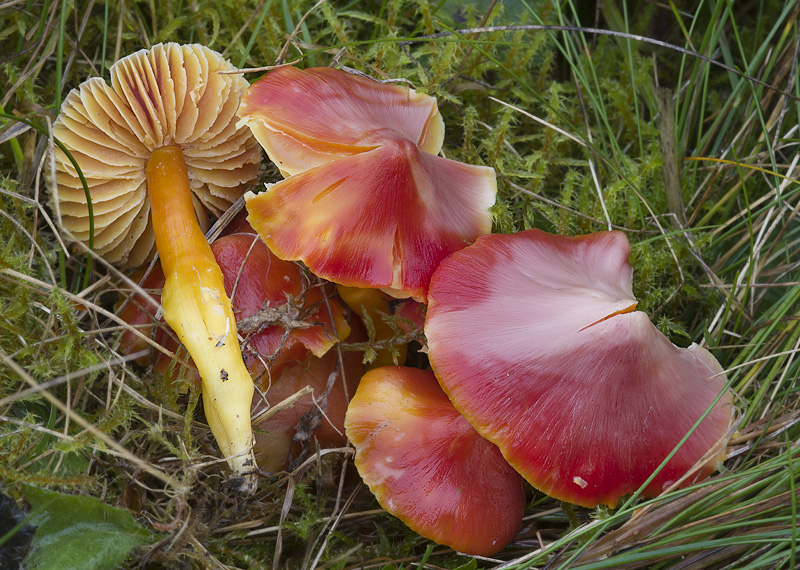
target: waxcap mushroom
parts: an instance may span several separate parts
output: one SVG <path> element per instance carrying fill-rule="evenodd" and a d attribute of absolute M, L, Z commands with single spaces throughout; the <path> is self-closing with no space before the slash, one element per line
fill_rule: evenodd
<path fill-rule="evenodd" d="M 347 338 L 351 328 L 344 315 L 344 305 L 335 298 L 335 291 L 330 284 L 312 284 L 298 265 L 278 259 L 255 234 L 236 233 L 221 237 L 211 247 L 224 275 L 226 292 L 234 293 L 232 303 L 237 314 L 239 329 L 244 338 L 242 346 L 248 368 L 258 359 L 268 365 L 271 374 L 277 374 L 280 368 L 291 360 L 304 361 L 312 354 L 319 358 L 326 354 L 336 343 Z"/>
<path fill-rule="evenodd" d="M 312 355 L 320 359 L 338 342 L 347 337 L 351 328 L 344 315 L 345 308 L 336 298 L 332 287 L 311 286 L 298 265 L 277 259 L 255 234 L 242 231 L 221 236 L 210 246 L 223 274 L 226 293 L 232 297 L 232 307 L 236 314 L 239 333 L 243 338 L 241 346 L 245 362 L 255 381 L 263 384 L 262 391 L 268 391 L 272 377 L 277 379 L 285 367 L 305 363 Z M 137 326 L 149 335 L 158 321 L 149 304 L 138 294 L 116 314 L 129 324 Z M 151 298 L 160 301 L 159 289 L 164 287 L 165 276 L 157 264 L 141 286 L 152 291 Z M 130 354 L 148 347 L 147 343 L 128 330 L 120 336 L 120 352 Z M 161 329 L 152 334 L 155 341 L 173 353 L 179 346 L 165 329 Z M 156 352 L 152 360 L 153 369 L 159 373 L 167 373 L 170 362 L 164 353 Z M 195 380 L 196 376 L 189 375 L 186 379 Z M 140 364 L 148 365 L 147 357 Z M 268 394 L 270 401 L 275 399 L 272 394 Z"/>
<path fill-rule="evenodd" d="M 339 158 L 370 150 L 383 143 L 387 134 L 409 140 L 425 152 L 435 154 L 440 151 L 444 135 L 444 126 L 435 98 L 401 85 L 378 82 L 370 78 L 330 68 L 311 68 L 302 70 L 286 65 L 272 71 L 251 86 L 242 99 L 237 115 L 246 122 L 269 156 L 285 176 L 296 174 Z"/>
<path fill-rule="evenodd" d="M 304 450 L 345 446 L 347 442 L 344 430 L 344 421 L 349 402 L 355 392 L 364 371 L 363 352 L 330 350 L 321 357 L 312 356 L 304 360 L 292 362 L 282 368 L 278 374 L 266 375 L 258 374 L 259 361 L 253 361 L 251 367 L 254 377 L 258 377 L 257 385 L 265 397 L 257 393 L 254 397 L 252 414 L 256 428 L 254 452 L 261 468 L 267 471 L 276 472 L 291 466 L 304 457 Z M 359 322 L 351 315 L 349 321 L 353 326 L 346 342 L 361 342 L 366 338 Z M 292 404 L 286 408 L 280 405 L 289 398 Z M 297 397 L 297 395 L 309 389 L 310 393 Z M 258 419 L 265 416 L 270 416 L 262 421 Z"/>
<path fill-rule="evenodd" d="M 240 352 L 235 316 L 224 288 L 224 279 L 201 227 L 209 211 L 219 213 L 240 196 L 259 170 L 260 152 L 250 133 L 236 125 L 234 113 L 247 81 L 221 72 L 236 70 L 218 54 L 198 45 L 160 44 L 117 61 L 111 68 L 111 87 L 100 79 L 90 79 L 69 94 L 53 130 L 85 173 L 98 213 L 95 220 L 94 247 L 109 261 L 133 267 L 153 254 L 153 241 L 166 279 L 161 300 L 164 318 L 190 353 L 203 382 L 202 393 L 206 418 L 219 447 L 237 477 L 238 488 L 248 494 L 255 491 L 257 480 L 249 413 L 254 387 Z M 74 168 L 59 149 L 54 157 L 58 174 L 51 200 L 58 219 L 68 238 L 92 242 L 89 210 Z"/>
<path fill-rule="evenodd" d="M 424 302 L 431 273 L 443 258 L 491 230 L 490 207 L 494 204 L 497 187 L 493 168 L 465 164 L 438 156 L 444 131 L 433 99 L 404 87 L 382 83 L 336 70 L 280 68 L 267 74 L 247 91 L 239 114 L 248 121 L 279 168 L 292 176 L 268 187 L 266 193 L 245 195 L 250 223 L 276 255 L 282 259 L 302 261 L 319 277 L 350 287 L 380 288 L 396 297 L 411 297 Z"/>
<path fill-rule="evenodd" d="M 400 519 L 418 534 L 464 553 L 487 556 L 502 550 L 513 538 L 520 527 L 525 503 L 523 481 L 503 458 L 497 447 L 481 437 L 455 409 L 437 383 L 432 372 L 414 368 L 389 366 L 371 370 L 364 375 L 347 411 L 345 425 L 347 436 L 356 448 L 355 464 L 361 476 L 383 508 Z"/>
<path fill-rule="evenodd" d="M 216 73 L 236 69 L 217 53 L 203 46 L 168 43 L 137 52 L 119 60 L 110 67 L 111 85 L 100 78 L 89 79 L 67 95 L 53 127 L 54 135 L 68 148 L 80 166 L 87 181 L 93 204 L 95 223 L 94 249 L 112 263 L 129 267 L 139 266 L 155 252 L 145 168 L 152 151 L 165 146 L 176 145 L 182 149 L 188 172 L 194 208 L 202 227 L 208 227 L 209 215 L 218 216 L 240 197 L 259 173 L 261 153 L 257 142 L 245 126 L 237 126 L 235 112 L 241 96 L 250 84 L 240 75 Z M 74 167 L 63 152 L 55 150 L 57 188 L 51 188 L 53 208 L 59 213 L 62 227 L 78 240 L 89 241 L 89 215 L 83 188 Z"/>
<path fill-rule="evenodd" d="M 729 390 L 710 408 L 727 384 L 722 369 L 710 353 L 695 344 L 688 349 L 676 347 L 636 308 L 627 240 L 621 232 L 605 232 L 573 237 L 556 236 L 535 229 L 514 234 L 484 236 L 446 260 L 433 275 L 425 327 L 431 365 L 453 404 L 482 435 L 499 446 L 506 458 L 533 486 L 556 498 L 583 506 L 616 505 L 621 496 L 637 491 L 709 407 L 711 411 L 644 491 L 644 496 L 655 496 L 685 476 L 700 460 L 706 461 L 682 483 L 689 484 L 710 474 L 724 459 L 724 439 L 733 421 L 732 397 Z"/>

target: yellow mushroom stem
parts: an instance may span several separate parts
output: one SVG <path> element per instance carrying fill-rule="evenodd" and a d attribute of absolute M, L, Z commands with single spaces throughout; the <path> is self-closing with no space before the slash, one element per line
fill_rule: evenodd
<path fill-rule="evenodd" d="M 242 358 L 233 311 L 224 287 L 224 278 L 211 249 L 198 224 L 192 201 L 186 166 L 181 149 L 175 145 L 154 150 L 147 165 L 147 180 L 156 245 L 166 279 L 161 300 L 165 319 L 189 352 L 202 378 L 202 393 L 206 418 L 220 448 L 236 475 L 245 477 L 242 490 L 250 492 L 255 490 L 255 459 L 252 451 L 253 439 L 250 416 L 254 384 Z"/>
<path fill-rule="evenodd" d="M 355 314 L 364 320 L 364 312 L 368 315 L 372 323 L 375 334 L 375 341 L 383 341 L 391 339 L 395 336 L 395 329 L 386 321 L 385 317 L 392 314 L 389 302 L 394 298 L 377 289 L 361 288 L 337 285 L 337 290 L 341 298 Z M 395 363 L 391 348 L 384 348 L 376 350 L 377 354 L 375 360 L 366 366 L 367 371 L 383 366 L 404 365 L 407 355 L 407 344 L 396 346 L 397 361 Z"/>

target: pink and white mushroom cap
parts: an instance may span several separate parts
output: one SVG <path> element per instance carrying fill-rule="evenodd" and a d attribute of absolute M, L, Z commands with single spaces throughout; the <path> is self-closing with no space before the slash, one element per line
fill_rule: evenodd
<path fill-rule="evenodd" d="M 110 262 L 131 267 L 139 265 L 155 252 L 145 169 L 152 150 L 169 145 L 179 145 L 186 161 L 195 209 L 202 226 L 207 226 L 209 214 L 218 216 L 240 197 L 257 176 L 260 168 L 261 152 L 256 141 L 246 127 L 237 125 L 235 113 L 242 95 L 250 84 L 241 75 L 218 73 L 236 70 L 221 55 L 203 46 L 167 43 L 134 53 L 117 61 L 110 69 L 111 85 L 100 78 L 91 78 L 70 92 L 53 127 L 54 134 L 71 152 L 86 177 L 93 204 L 95 223 L 94 248 Z M 58 150 L 54 153 L 57 188 L 51 190 L 53 206 L 60 216 L 62 226 L 78 240 L 87 242 L 89 238 L 89 214 L 83 187 L 75 169 L 64 153 Z"/>
<path fill-rule="evenodd" d="M 621 496 L 637 491 L 707 410 L 711 411 L 644 491 L 644 496 L 655 496 L 683 478 L 701 460 L 706 462 L 682 482 L 685 486 L 708 475 L 724 461 L 724 439 L 733 419 L 732 396 L 727 391 L 712 405 L 727 383 L 721 367 L 709 352 L 694 344 L 686 350 L 673 345 L 635 305 L 627 239 L 621 232 L 605 232 L 573 237 L 556 236 L 535 229 L 516 234 L 484 236 L 444 261 L 432 278 L 425 329 L 433 371 L 455 406 L 481 434 L 499 447 L 508 461 L 537 489 L 565 501 L 585 506 L 616 505 Z"/>

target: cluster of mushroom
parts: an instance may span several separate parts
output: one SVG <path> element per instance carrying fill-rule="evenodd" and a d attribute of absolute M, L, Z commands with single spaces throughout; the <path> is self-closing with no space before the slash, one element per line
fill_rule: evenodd
<path fill-rule="evenodd" d="M 561 500 L 585 506 L 610 505 L 648 483 L 642 493 L 651 497 L 674 485 L 687 485 L 713 472 L 724 458 L 724 437 L 732 421 L 733 407 L 722 370 L 711 354 L 696 345 L 684 350 L 671 344 L 635 306 L 627 240 L 619 231 L 564 238 L 533 230 L 511 235 L 490 235 L 496 188 L 494 170 L 439 157 L 445 130 L 435 99 L 407 88 L 328 68 L 279 67 L 235 97 L 239 124 L 227 110 L 218 122 L 197 111 L 204 96 L 187 80 L 200 70 L 184 55 L 200 48 L 170 44 L 120 60 L 112 69 L 112 89 L 96 79 L 69 97 L 55 133 L 73 150 L 104 205 L 100 220 L 116 199 L 110 189 L 135 176 L 132 169 L 169 147 L 196 153 L 210 171 L 210 145 L 225 132 L 234 138 L 221 152 L 236 173 L 254 165 L 246 125 L 285 177 L 260 194 L 245 194 L 249 222 L 264 242 L 257 240 L 247 224 L 209 248 L 199 228 L 193 230 L 208 250 L 200 267 L 177 244 L 188 223 L 160 238 L 158 225 L 173 226 L 167 213 L 157 221 L 153 186 L 174 174 L 149 164 L 147 181 L 157 245 L 166 277 L 162 299 L 166 319 L 190 353 L 202 378 L 206 411 L 223 419 L 209 422 L 225 456 L 251 458 L 250 406 L 266 400 L 238 388 L 235 401 L 223 402 L 220 387 L 228 383 L 233 364 L 201 365 L 222 344 L 238 354 L 273 405 L 305 384 L 326 397 L 332 434 L 338 416 L 356 450 L 356 467 L 383 507 L 421 534 L 468 554 L 491 555 L 509 543 L 519 528 L 524 507 L 524 481 Z M 327 350 L 351 333 L 363 339 L 364 329 L 324 287 L 311 290 L 293 261 L 302 261 L 314 275 L 335 283 L 350 312 L 365 317 L 379 341 L 395 333 L 383 318 L 398 297 L 428 304 L 424 328 L 432 371 L 398 366 L 375 366 L 360 379 L 360 355 L 346 363 Z M 208 340 L 195 348 L 180 331 L 188 325 L 167 304 L 170 282 L 178 282 L 175 252 L 200 275 L 216 257 L 220 275 L 213 285 L 197 282 L 199 305 L 234 296 L 224 332 L 198 326 Z M 78 205 L 78 184 L 66 158 L 58 155 L 62 224 L 79 238 L 86 238 L 86 213 Z M 300 415 L 295 409 L 280 428 L 272 423 L 258 460 L 272 470 L 284 466 Z M 274 321 L 250 335 L 242 325 L 268 310 L 286 306 L 304 311 L 300 327 Z M 190 199 L 204 184 L 190 175 L 185 208 L 219 214 L 220 200 L 233 194 L 218 191 L 220 173 L 207 198 Z M 156 94 L 165 92 L 189 110 L 189 121 L 215 124 L 211 134 L 193 134 Z M 98 144 L 76 140 L 84 132 L 114 150 L 105 163 L 115 165 L 109 179 L 88 152 Z M 116 238 L 102 226 L 101 253 L 116 252 L 133 238 Z M 234 313 L 245 336 L 243 361 L 236 333 Z M 146 227 L 146 206 L 135 210 L 139 227 Z M 382 351 L 378 364 L 390 364 L 398 354 Z M 250 464 L 230 462 L 238 474 L 247 475 Z M 144 197 L 144 177 L 130 184 Z M 105 101 L 118 101 L 127 111 L 114 111 Z M 422 320 L 414 302 L 409 322 Z M 148 259 L 141 246 L 131 260 Z M 103 94 L 102 103 L 89 102 L 95 92 Z M 99 134 L 101 126 L 111 126 L 111 134 Z M 196 139 L 202 151 L 188 151 Z"/>
<path fill-rule="evenodd" d="M 627 239 L 617 231 L 569 238 L 534 230 L 513 235 L 490 235 L 489 210 L 495 195 L 493 173 L 429 155 L 439 150 L 442 130 L 437 112 L 412 114 L 400 125 L 393 122 L 406 105 L 435 109 L 435 101 L 409 90 L 326 69 L 304 70 L 285 68 L 270 73 L 247 91 L 239 111 L 273 160 L 288 177 L 257 196 L 246 196 L 250 221 L 278 257 L 301 260 L 316 274 L 345 285 L 374 287 L 429 303 L 424 327 L 432 371 L 398 367 L 372 369 L 362 378 L 346 416 L 347 435 L 356 448 L 356 467 L 381 504 L 421 534 L 470 554 L 491 554 L 503 548 L 518 530 L 524 505 L 520 474 L 533 486 L 559 499 L 584 506 L 611 505 L 644 485 L 643 496 L 654 496 L 674 485 L 687 485 L 710 474 L 724 459 L 723 439 L 732 422 L 733 406 L 720 365 L 698 345 L 683 350 L 671 344 L 635 306 Z M 677 448 L 668 462 L 651 478 L 663 461 Z M 389 105 L 381 112 L 374 101 Z M 439 255 L 419 255 L 425 249 Z"/>

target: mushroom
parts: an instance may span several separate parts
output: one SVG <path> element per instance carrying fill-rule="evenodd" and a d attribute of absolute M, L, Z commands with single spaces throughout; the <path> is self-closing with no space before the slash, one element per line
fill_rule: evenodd
<path fill-rule="evenodd" d="M 348 287 L 380 288 L 397 297 L 411 297 L 424 302 L 431 274 L 441 260 L 491 230 L 490 208 L 495 201 L 496 187 L 494 169 L 452 161 L 435 155 L 440 149 L 444 130 L 434 99 L 401 86 L 384 84 L 330 68 L 302 70 L 286 67 L 272 71 L 249 88 L 238 111 L 288 178 L 268 187 L 266 193 L 245 195 L 250 222 L 274 253 L 283 259 L 302 260 L 315 275 Z"/>
<path fill-rule="evenodd" d="M 279 374 L 262 375 L 258 385 L 269 401 L 269 407 L 264 399 L 256 395 L 253 406 L 254 423 L 256 427 L 254 452 L 261 468 L 272 473 L 290 467 L 290 461 L 296 461 L 301 458 L 305 447 L 312 443 L 322 448 L 343 446 L 347 443 L 344 431 L 344 421 L 349 399 L 355 392 L 363 372 L 362 353 L 353 351 L 343 351 L 340 356 L 335 349 L 320 357 L 313 356 L 302 361 L 291 362 L 282 368 Z M 273 413 L 270 409 L 308 388 L 311 392 L 293 401 L 290 406 Z M 355 323 L 348 341 L 355 342 L 365 338 L 361 326 Z M 254 362 L 250 369 L 257 377 L 259 364 Z M 261 415 L 269 415 L 268 419 L 258 420 Z"/>
<path fill-rule="evenodd" d="M 344 316 L 344 308 L 331 292 L 324 290 L 324 286 L 310 286 L 297 264 L 277 259 L 255 234 L 242 232 L 222 236 L 211 245 L 211 249 L 222 272 L 226 294 L 231 298 L 233 311 L 237 315 L 239 332 L 244 338 L 241 348 L 250 375 L 266 389 L 272 378 L 278 378 L 285 367 L 307 362 L 311 356 L 322 357 L 337 342 L 346 338 L 352 329 Z M 147 329 L 157 322 L 147 303 L 136 294 L 130 302 L 117 313 L 127 323 Z M 127 354 L 146 348 L 146 343 L 128 330 L 120 336 L 120 351 Z M 164 275 L 157 265 L 142 285 L 144 289 L 157 290 L 164 286 Z M 154 336 L 154 340 L 170 351 L 176 351 L 177 345 L 166 331 L 160 329 Z M 154 371 L 167 375 L 170 360 L 158 351 L 153 358 Z M 156 293 L 151 293 L 152 298 L 157 301 L 161 297 Z M 274 401 L 279 397 L 269 393 L 269 400 Z M 193 380 L 191 373 L 187 378 Z"/>
<path fill-rule="evenodd" d="M 428 306 L 411 299 L 404 299 L 402 300 L 396 300 L 392 302 L 394 316 L 399 318 L 398 325 L 401 331 L 407 334 L 417 333 L 421 333 L 424 327 L 425 315 Z"/>
<path fill-rule="evenodd" d="M 200 45 L 158 44 L 119 60 L 111 68 L 111 85 L 96 77 L 87 81 L 69 94 L 54 125 L 54 133 L 71 152 L 86 176 L 94 208 L 95 248 L 109 261 L 131 268 L 150 258 L 156 245 L 166 279 L 162 300 L 165 318 L 189 351 L 203 379 L 203 395 L 207 419 L 223 454 L 237 475 L 246 475 L 242 488 L 248 492 L 256 488 L 249 411 L 254 387 L 240 354 L 234 316 L 225 293 L 222 276 L 203 233 L 209 214 L 220 215 L 254 180 L 259 170 L 260 150 L 247 129 L 236 125 L 234 112 L 248 83 L 241 76 L 218 73 L 235 69 L 218 54 Z M 55 151 L 57 173 L 52 202 L 63 228 L 75 239 L 89 241 L 89 212 L 77 173 L 62 151 Z"/>
<path fill-rule="evenodd" d="M 400 519 L 418 534 L 464 553 L 487 556 L 498 552 L 511 541 L 520 527 L 525 503 L 523 481 L 504 459 L 497 447 L 481 437 L 455 409 L 437 383 L 432 372 L 414 368 L 390 366 L 371 370 L 364 375 L 347 411 L 345 425 L 347 436 L 356 448 L 355 464 L 361 476 L 384 509 Z"/>
<path fill-rule="evenodd" d="M 346 444 L 343 423 L 349 395 L 353 394 L 363 372 L 362 353 L 353 351 L 343 352 L 340 361 L 337 352 L 328 350 L 338 341 L 362 342 L 366 337 L 361 326 L 353 317 L 353 328 L 345 317 L 342 303 L 319 286 L 309 287 L 297 264 L 277 259 L 255 234 L 249 233 L 245 222 L 234 227 L 241 232 L 222 236 L 210 246 L 224 276 L 225 286 L 245 339 L 242 346 L 246 364 L 260 391 L 254 395 L 251 413 L 256 430 L 253 450 L 261 470 L 275 472 L 287 467 L 291 455 L 300 456 L 302 445 L 312 439 L 322 447 L 341 446 Z M 116 314 L 128 323 L 148 331 L 157 322 L 147 303 L 138 294 Z M 142 284 L 156 301 L 160 298 L 157 292 L 164 284 L 164 275 L 157 264 Z M 128 330 L 120 336 L 120 352 L 130 354 L 147 347 L 146 343 Z M 175 378 L 178 369 L 171 368 L 172 360 L 157 351 L 152 361 L 154 371 L 168 378 Z M 153 333 L 154 340 L 169 351 L 177 351 L 178 345 L 163 327 Z M 292 402 L 290 406 L 275 413 L 267 411 L 308 387 L 313 392 Z M 189 371 L 185 380 L 198 383 L 201 378 Z M 316 418 L 314 410 L 322 410 Z M 269 419 L 258 419 L 267 414 Z"/>
<path fill-rule="evenodd" d="M 116 316 L 136 330 L 144 336 L 149 337 L 160 345 L 173 351 L 177 348 L 177 344 L 168 347 L 162 331 L 153 329 L 158 322 L 160 313 L 156 308 L 160 305 L 161 293 L 165 279 L 160 264 L 156 263 L 150 272 L 146 274 L 146 268 L 141 268 L 133 273 L 130 278 L 139 283 L 142 292 L 135 292 L 131 294 L 120 294 L 118 299 L 114 306 Z M 148 349 L 148 343 L 129 329 L 122 331 L 118 338 L 118 349 L 121 354 L 130 355 Z M 149 356 L 145 355 L 135 359 L 138 364 L 145 366 L 149 363 Z M 149 302 L 144 293 L 153 301 Z"/>
<path fill-rule="evenodd" d="M 653 326 L 646 314 L 635 310 L 628 242 L 621 232 L 605 232 L 573 237 L 558 236 L 531 229 L 517 234 L 484 236 L 446 260 L 433 276 L 425 328 L 431 366 L 454 405 L 482 435 L 497 445 L 507 459 L 534 487 L 558 499 L 588 507 L 604 504 L 614 507 L 622 496 L 638 490 L 708 410 L 708 414 L 643 491 L 650 498 L 679 482 L 683 487 L 708 475 L 724 461 L 724 438 L 732 423 L 733 407 L 722 369 L 710 353 L 701 347 L 678 348 Z"/>
<path fill-rule="evenodd" d="M 435 99 L 403 86 L 378 82 L 369 78 L 330 68 L 312 68 L 301 70 L 288 65 L 274 70 L 250 87 L 242 100 L 237 113 L 248 125 L 269 156 L 285 177 L 302 172 L 339 158 L 368 151 L 384 143 L 386 139 L 399 137 L 415 144 L 421 150 L 435 155 L 440 151 L 444 136 L 444 124 Z"/>
<path fill-rule="evenodd" d="M 232 294 L 233 308 L 239 319 L 239 331 L 245 339 L 243 345 L 245 361 L 255 379 L 261 372 L 253 372 L 257 360 L 266 365 L 258 369 L 277 376 L 283 367 L 295 361 L 305 362 L 311 355 L 321 358 L 338 342 L 345 339 L 352 330 L 344 315 L 345 310 L 329 284 L 312 284 L 297 264 L 278 259 L 255 234 L 237 233 L 222 237 L 212 244 L 212 250 L 223 272 L 226 290 Z"/>

